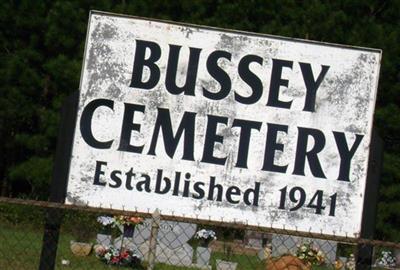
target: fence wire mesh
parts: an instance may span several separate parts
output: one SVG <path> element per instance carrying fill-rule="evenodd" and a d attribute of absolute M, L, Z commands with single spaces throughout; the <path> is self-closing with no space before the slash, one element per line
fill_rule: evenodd
<path fill-rule="evenodd" d="M 36 201 L 5 198 L 0 198 L 0 269 L 139 269 L 178 270 L 192 269 L 229 270 L 266 269 L 270 270 L 289 269 L 357 269 L 366 269 L 370 267 L 381 269 L 399 269 L 399 259 L 400 244 L 368 239 L 360 239 L 322 235 L 293 231 L 275 230 L 271 228 L 248 226 L 244 224 L 226 224 L 222 222 L 216 222 L 167 216 L 155 213 L 140 213 Z M 363 254 L 372 252 L 372 260 Z"/>

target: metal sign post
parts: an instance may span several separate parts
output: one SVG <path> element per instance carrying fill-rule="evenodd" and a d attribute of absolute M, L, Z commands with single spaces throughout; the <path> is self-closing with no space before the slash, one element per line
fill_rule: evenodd
<path fill-rule="evenodd" d="M 375 129 L 373 129 L 371 140 L 370 152 L 368 168 L 368 173 L 365 194 L 361 233 L 360 237 L 364 239 L 374 239 L 375 227 L 377 211 L 378 193 L 383 157 L 383 142 Z M 370 269 L 372 264 L 373 246 L 369 245 L 360 244 L 357 246 L 356 263 L 356 269 L 359 270 Z"/>
<path fill-rule="evenodd" d="M 56 154 L 54 163 L 52 180 L 50 194 L 50 201 L 53 202 L 64 203 L 65 200 L 68 174 L 72 149 L 72 144 L 76 118 L 76 114 L 78 103 L 78 92 L 76 92 L 67 98 L 62 107 L 60 125 L 57 144 Z M 49 208 L 46 214 L 46 218 L 41 255 L 40 259 L 39 270 L 54 270 L 59 237 L 59 231 L 63 217 L 63 213 L 62 210 L 54 208 Z"/>

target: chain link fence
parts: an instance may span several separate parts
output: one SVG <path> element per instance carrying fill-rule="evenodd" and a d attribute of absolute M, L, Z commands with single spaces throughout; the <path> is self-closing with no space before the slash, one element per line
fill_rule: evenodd
<path fill-rule="evenodd" d="M 400 258 L 396 259 L 399 255 L 400 244 L 374 240 L 329 236 L 300 232 L 251 227 L 244 224 L 232 224 L 166 216 L 159 213 L 139 213 L 81 206 L 73 206 L 54 203 L 5 198 L 0 198 L 0 269 L 81 269 L 178 269 L 210 269 L 214 270 L 281 269 L 356 269 L 368 268 L 391 269 L 399 268 Z M 362 256 L 363 251 L 373 251 L 372 260 Z M 56 255 L 53 262 L 52 254 Z"/>

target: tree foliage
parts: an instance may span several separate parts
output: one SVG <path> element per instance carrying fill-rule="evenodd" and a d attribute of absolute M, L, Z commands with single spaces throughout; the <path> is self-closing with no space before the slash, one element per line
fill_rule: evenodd
<path fill-rule="evenodd" d="M 375 119 L 375 125 L 385 142 L 384 165 L 381 182 L 378 222 L 379 237 L 400 241 L 400 164 L 400 27 L 400 1 L 356 0 L 323 1 L 311 0 L 302 1 L 292 0 L 269 1 L 257 0 L 247 0 L 231 1 L 227 0 L 179 1 L 155 0 L 151 1 L 73 0 L 69 1 L 51 0 L 34 1 L 26 0 L 5 0 L 0 3 L 0 133 L 2 143 L 0 147 L 0 189 L 2 195 L 19 196 L 24 193 L 30 197 L 47 199 L 59 119 L 59 110 L 64 98 L 79 87 L 80 72 L 89 10 L 93 9 L 153 18 L 165 19 L 212 26 L 359 46 L 383 49 L 383 55 Z"/>

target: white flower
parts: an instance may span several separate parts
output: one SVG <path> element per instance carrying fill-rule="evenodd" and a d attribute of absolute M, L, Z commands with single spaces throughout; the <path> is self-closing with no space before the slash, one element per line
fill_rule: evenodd
<path fill-rule="evenodd" d="M 211 230 L 207 230 L 203 229 L 199 231 L 195 234 L 195 238 L 198 239 L 206 239 L 204 240 L 212 239 L 216 239 L 215 232 Z"/>
<path fill-rule="evenodd" d="M 107 261 L 107 262 L 111 260 L 111 254 L 110 253 L 106 253 L 104 256 L 104 257 Z"/>
<path fill-rule="evenodd" d="M 115 221 L 114 218 L 106 216 L 99 216 L 97 219 L 98 222 L 104 226 L 112 225 Z"/>
<path fill-rule="evenodd" d="M 380 258 L 378 259 L 377 264 L 386 267 L 395 267 L 396 263 L 396 258 L 392 255 L 391 251 L 382 251 L 381 254 Z"/>
<path fill-rule="evenodd" d="M 133 258 L 139 258 L 141 257 L 137 254 L 135 253 L 131 255 Z"/>

